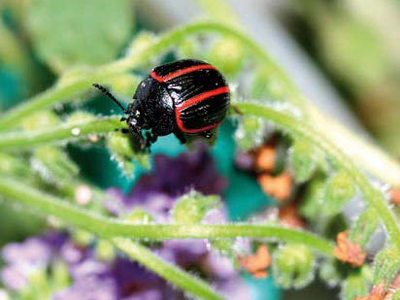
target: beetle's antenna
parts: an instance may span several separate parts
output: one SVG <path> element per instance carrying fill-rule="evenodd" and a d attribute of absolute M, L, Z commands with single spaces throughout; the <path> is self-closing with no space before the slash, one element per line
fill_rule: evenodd
<path fill-rule="evenodd" d="M 96 83 L 94 83 L 93 86 L 98 89 L 104 94 L 110 98 L 112 100 L 121 108 L 124 113 L 128 112 L 127 111 L 122 105 L 107 89 L 101 85 Z"/>

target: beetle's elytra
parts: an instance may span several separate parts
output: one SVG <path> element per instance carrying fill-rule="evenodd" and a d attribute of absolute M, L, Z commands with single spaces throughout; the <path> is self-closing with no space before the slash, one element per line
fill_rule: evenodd
<path fill-rule="evenodd" d="M 141 140 L 143 147 L 148 147 L 152 143 L 156 141 L 158 136 L 163 136 L 172 133 L 183 143 L 187 142 L 184 134 L 198 134 L 210 139 L 212 135 L 210 130 L 218 126 L 225 118 L 230 101 L 229 88 L 222 74 L 213 66 L 201 60 L 185 59 L 159 66 L 153 69 L 148 77 L 139 84 L 133 97 L 133 101 L 126 110 L 104 87 L 97 84 L 93 84 L 119 105 L 128 116 L 120 119 L 126 121 L 130 131 L 138 135 Z M 142 134 L 142 129 L 147 130 L 145 139 Z"/>

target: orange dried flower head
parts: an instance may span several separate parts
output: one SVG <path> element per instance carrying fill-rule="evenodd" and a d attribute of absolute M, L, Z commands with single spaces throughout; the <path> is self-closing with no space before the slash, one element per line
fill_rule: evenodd
<path fill-rule="evenodd" d="M 290 196 L 292 189 L 293 183 L 292 178 L 288 171 L 284 173 L 275 177 L 265 174 L 260 175 L 258 179 L 259 183 L 261 186 L 264 193 L 271 196 L 275 197 L 277 200 L 282 201 L 286 200 Z"/>
<path fill-rule="evenodd" d="M 400 188 L 391 188 L 390 193 L 390 198 L 391 202 L 397 205 L 398 206 L 400 206 Z"/>
<path fill-rule="evenodd" d="M 245 257 L 238 256 L 238 261 L 240 266 L 253 275 L 253 277 L 258 279 L 267 277 L 268 274 L 266 270 L 271 264 L 271 258 L 270 254 L 266 245 L 260 245 L 257 251 L 254 255 L 245 256 Z"/>
<path fill-rule="evenodd" d="M 264 146 L 260 148 L 256 154 L 255 161 L 255 166 L 257 170 L 262 171 L 269 172 L 273 170 L 275 166 L 276 156 L 276 151 L 273 147 L 269 146 Z"/>
<path fill-rule="evenodd" d="M 279 219 L 281 223 L 290 227 L 303 228 L 304 228 L 305 224 L 304 222 L 298 214 L 297 206 L 293 204 L 291 204 L 285 207 L 284 207 L 279 210 Z"/>
<path fill-rule="evenodd" d="M 362 250 L 360 246 L 356 243 L 352 242 L 348 239 L 348 231 L 343 231 L 345 232 L 340 232 L 337 236 L 337 244 L 334 250 L 334 254 L 337 259 L 343 262 L 349 263 L 355 266 L 361 266 L 364 262 L 366 256 L 366 252 Z"/>

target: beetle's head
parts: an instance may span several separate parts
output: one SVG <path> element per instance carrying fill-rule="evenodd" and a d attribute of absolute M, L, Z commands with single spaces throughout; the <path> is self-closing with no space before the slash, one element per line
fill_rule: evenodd
<path fill-rule="evenodd" d="M 141 132 L 142 129 L 149 129 L 147 124 L 146 124 L 143 111 L 140 108 L 137 103 L 139 102 L 135 101 L 129 105 L 127 110 L 124 112 L 128 114 L 129 115 L 125 118 L 127 123 L 127 124 L 132 131 L 137 132 Z"/>
<path fill-rule="evenodd" d="M 123 107 L 123 105 L 104 87 L 99 84 L 95 83 L 94 82 L 93 86 L 98 89 L 107 96 L 119 106 L 124 113 L 129 116 L 121 118 L 121 121 L 126 121 L 130 131 L 138 135 L 141 141 L 144 141 L 143 137 L 141 133 L 142 129 L 148 129 L 148 126 L 145 121 L 144 116 L 141 110 L 136 101 L 130 104 L 127 109 Z"/>

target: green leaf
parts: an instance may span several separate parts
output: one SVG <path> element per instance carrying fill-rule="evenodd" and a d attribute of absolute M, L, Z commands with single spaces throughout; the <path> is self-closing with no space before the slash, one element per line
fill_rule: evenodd
<path fill-rule="evenodd" d="M 133 16 L 133 10 L 129 0 L 96 0 L 36 0 L 31 2 L 27 12 L 27 25 L 34 48 L 40 58 L 48 64 L 57 74 L 76 65 L 88 65 L 93 66 L 105 63 L 115 58 L 129 37 L 132 28 Z"/>

